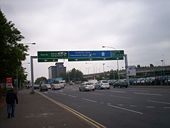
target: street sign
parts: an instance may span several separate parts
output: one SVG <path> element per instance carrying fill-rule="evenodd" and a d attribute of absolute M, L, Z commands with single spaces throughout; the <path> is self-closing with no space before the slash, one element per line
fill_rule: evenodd
<path fill-rule="evenodd" d="M 12 81 L 12 77 L 7 77 L 6 80 L 6 87 L 9 88 L 13 88 Z"/>
<path fill-rule="evenodd" d="M 68 52 L 66 51 L 38 51 L 37 55 L 38 53 L 38 62 L 55 62 L 59 60 L 57 59 L 67 59 L 68 57 Z"/>
<path fill-rule="evenodd" d="M 130 76 L 136 76 L 136 66 L 128 66 L 127 71 L 127 75 Z"/>
<path fill-rule="evenodd" d="M 91 61 L 108 60 L 123 60 L 124 56 L 124 50 L 111 50 L 113 51 L 106 50 L 108 51 L 104 50 L 106 51 L 38 51 L 38 62 L 55 62 L 59 60 L 57 59 L 68 59 L 68 61 Z"/>
<path fill-rule="evenodd" d="M 113 51 L 69 51 L 68 54 L 68 61 L 90 61 L 105 60 L 119 60 L 123 59 L 124 55 L 124 51 L 122 50 L 115 50 Z"/>
<path fill-rule="evenodd" d="M 116 50 L 112 51 L 112 60 L 123 60 L 124 56 L 124 50 Z"/>

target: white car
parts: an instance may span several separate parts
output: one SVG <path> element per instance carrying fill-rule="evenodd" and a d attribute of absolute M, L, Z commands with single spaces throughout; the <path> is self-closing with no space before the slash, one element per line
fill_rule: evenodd
<path fill-rule="evenodd" d="M 36 84 L 33 85 L 34 89 L 39 89 L 40 87 L 40 85 Z"/>
<path fill-rule="evenodd" d="M 49 84 L 45 84 L 49 90 L 50 88 L 51 90 L 51 85 Z"/>
<path fill-rule="evenodd" d="M 58 83 L 54 83 L 56 84 L 51 84 L 51 89 L 54 90 L 58 90 L 62 88 L 60 84 Z"/>
<path fill-rule="evenodd" d="M 79 87 L 79 91 L 92 91 L 90 90 L 94 91 L 95 89 L 95 87 L 93 83 L 87 82 L 82 83 Z"/>
<path fill-rule="evenodd" d="M 97 83 L 96 84 L 96 89 L 110 89 L 110 85 L 108 81 L 106 80 L 101 80 Z"/>

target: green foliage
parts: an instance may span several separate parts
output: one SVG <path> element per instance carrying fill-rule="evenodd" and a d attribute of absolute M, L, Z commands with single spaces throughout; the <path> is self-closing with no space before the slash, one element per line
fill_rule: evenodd
<path fill-rule="evenodd" d="M 20 75 L 20 80 L 23 81 L 26 79 L 26 75 L 24 75 L 24 69 L 23 69 L 21 61 L 25 60 L 26 58 L 26 53 L 28 49 L 28 46 L 25 45 L 17 42 L 21 41 L 24 37 L 21 34 L 21 33 L 18 29 L 14 27 L 14 25 L 10 20 L 9 23 L 0 9 L 0 82 L 4 82 L 5 78 L 8 77 L 13 77 L 14 80 L 17 76 L 18 74 L 18 78 Z"/>
<path fill-rule="evenodd" d="M 45 77 L 40 77 L 35 80 L 35 84 L 47 83 L 45 82 L 47 82 L 47 78 Z"/>
<path fill-rule="evenodd" d="M 77 70 L 76 70 L 74 67 L 71 71 L 66 73 L 66 79 L 67 77 L 66 81 L 75 81 L 73 82 L 78 81 L 83 81 L 83 73 L 81 71 Z"/>

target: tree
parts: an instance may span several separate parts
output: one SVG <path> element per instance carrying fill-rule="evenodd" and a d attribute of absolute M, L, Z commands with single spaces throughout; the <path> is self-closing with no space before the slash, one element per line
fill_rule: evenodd
<path fill-rule="evenodd" d="M 66 81 L 82 81 L 83 79 L 83 73 L 81 71 L 77 70 L 76 70 L 74 67 L 71 71 L 66 73 L 66 77 L 67 77 Z"/>
<path fill-rule="evenodd" d="M 10 20 L 9 23 L 0 9 L 0 82 L 5 82 L 5 78 L 7 77 L 11 77 L 14 79 L 18 78 L 20 75 L 23 82 L 24 79 L 26 79 L 26 75 L 23 73 L 25 72 L 23 67 L 22 66 L 22 61 L 26 59 L 27 52 L 28 48 L 29 47 L 21 43 L 17 43 L 20 41 L 24 38 L 21 34 L 21 33 L 18 29 L 14 27 L 14 25 Z"/>
<path fill-rule="evenodd" d="M 42 76 L 43 77 L 40 77 L 35 80 L 35 84 L 36 84 L 46 83 L 47 82 L 47 78 Z"/>
<path fill-rule="evenodd" d="M 150 64 L 150 67 L 153 68 L 155 66 L 152 64 Z"/>
<path fill-rule="evenodd" d="M 137 64 L 137 68 L 140 68 L 142 66 L 138 65 Z"/>

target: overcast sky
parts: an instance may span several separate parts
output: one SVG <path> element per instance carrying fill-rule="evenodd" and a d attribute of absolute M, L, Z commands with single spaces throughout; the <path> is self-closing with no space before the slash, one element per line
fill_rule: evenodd
<path fill-rule="evenodd" d="M 12 21 L 25 38 L 21 43 L 28 43 L 35 42 L 37 45 L 32 45 L 28 51 L 30 55 L 37 55 L 37 51 L 78 50 L 102 50 L 103 45 L 112 47 L 124 50 L 128 57 L 128 61 L 129 65 L 134 65 L 149 66 L 150 64 L 157 65 L 162 65 L 160 60 L 164 60 L 164 65 L 170 65 L 170 0 L 0 0 L 0 7 L 3 13 L 5 14 L 8 21 Z M 84 73 L 103 72 L 103 63 L 105 63 L 104 70 L 107 71 L 112 68 L 117 69 L 116 61 L 78 62 L 64 62 L 64 64 L 68 70 L 75 68 L 80 70 Z M 39 63 L 35 59 L 34 64 L 35 71 L 34 72 L 36 78 L 42 76 L 48 77 L 48 67 L 55 64 L 53 63 Z M 27 68 L 28 75 L 28 79 L 30 79 L 30 72 L 29 57 L 27 57 L 27 60 L 23 62 L 23 66 Z M 119 61 L 119 68 L 124 67 L 124 61 Z M 109 48 L 108 48 L 104 50 L 114 50 Z"/>

